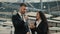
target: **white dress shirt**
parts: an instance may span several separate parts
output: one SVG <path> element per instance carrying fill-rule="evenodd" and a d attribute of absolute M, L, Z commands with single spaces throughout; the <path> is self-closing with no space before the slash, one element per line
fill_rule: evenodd
<path fill-rule="evenodd" d="M 42 20 L 38 21 L 36 21 L 36 27 L 38 27 Z"/>

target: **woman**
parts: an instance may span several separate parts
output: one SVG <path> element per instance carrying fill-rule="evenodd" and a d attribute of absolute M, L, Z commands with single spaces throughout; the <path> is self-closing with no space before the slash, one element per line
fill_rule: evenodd
<path fill-rule="evenodd" d="M 30 30 L 31 28 L 32 34 L 36 34 L 35 33 L 36 30 L 37 34 L 48 34 L 48 25 L 47 20 L 44 14 L 40 11 L 38 13 L 37 11 L 36 20 L 36 21 L 34 25 L 31 25 Z"/>

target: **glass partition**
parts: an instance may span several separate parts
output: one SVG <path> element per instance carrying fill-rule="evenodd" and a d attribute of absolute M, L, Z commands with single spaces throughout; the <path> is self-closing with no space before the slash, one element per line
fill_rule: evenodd
<path fill-rule="evenodd" d="M 60 32 L 59 30 L 57 30 L 58 29 L 60 28 L 60 0 L 16 0 L 16 1 L 15 0 L 10 0 L 10 2 L 8 0 L 5 1 L 4 0 L 0 2 L 0 31 L 1 31 L 0 33 L 2 34 L 13 34 L 14 33 L 14 27 L 12 26 L 12 20 L 11 19 L 12 19 L 12 15 L 15 15 L 19 10 L 20 6 L 19 6 L 21 3 L 23 3 L 23 2 L 26 3 L 27 6 L 27 11 L 30 16 L 29 16 L 31 20 L 34 20 L 36 18 L 35 12 L 37 12 L 37 11 L 42 11 L 44 14 L 46 14 L 47 19 L 50 31 L 49 29 L 50 33 L 56 33 L 56 32 Z M 32 13 L 35 13 L 31 16 L 30 14 Z M 53 29 L 56 27 L 56 30 Z M 12 1 L 15 1 L 15 2 L 12 2 Z M 31 12 L 31 13 L 28 12 Z M 54 27 L 52 28 L 52 27 Z M 35 16 L 34 15 L 35 15 Z M 51 28 L 50 27 L 51 27 Z M 6 31 L 7 30 L 7 31 Z M 53 31 L 52 31 L 53 30 Z M 6 32 L 5 31 L 6 31 Z M 8 33 L 7 33 L 8 32 Z"/>

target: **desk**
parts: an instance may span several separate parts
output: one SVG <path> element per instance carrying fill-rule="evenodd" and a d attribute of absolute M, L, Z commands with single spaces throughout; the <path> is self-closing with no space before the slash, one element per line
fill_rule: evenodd
<path fill-rule="evenodd" d="M 60 20 L 60 16 L 58 17 L 53 18 L 51 19 Z"/>
<path fill-rule="evenodd" d="M 10 34 L 14 33 L 12 31 L 13 26 L 11 21 L 5 21 L 7 22 L 0 23 L 2 26 L 7 26 L 11 28 L 11 33 Z"/>
<path fill-rule="evenodd" d="M 49 30 L 53 31 L 57 31 L 55 32 L 60 31 L 60 27 L 49 27 Z"/>
<path fill-rule="evenodd" d="M 37 13 L 38 12 L 29 12 L 27 13 L 26 14 L 26 15 L 33 16 L 35 17 Z M 46 14 L 45 13 L 46 18 L 49 18 L 53 16 L 54 15 Z"/>
<path fill-rule="evenodd" d="M 60 21 L 52 20 L 46 19 L 50 22 L 53 22 L 60 23 Z"/>
<path fill-rule="evenodd" d="M 11 18 L 6 19 L 8 18 L 1 18 L 0 16 L 0 20 L 4 21 L 11 20 Z"/>
<path fill-rule="evenodd" d="M 56 23 L 56 28 L 58 23 L 59 25 L 60 23 L 60 21 L 50 20 L 47 21 L 49 22 Z"/>
<path fill-rule="evenodd" d="M 60 31 L 60 27 L 49 27 L 49 30 L 56 30 Z"/>
<path fill-rule="evenodd" d="M 60 34 L 60 32 L 56 32 L 58 33 L 50 33 L 53 34 Z"/>
<path fill-rule="evenodd" d="M 28 19 L 36 20 L 36 18 L 32 17 L 28 17 Z"/>
<path fill-rule="evenodd" d="M 5 28 L 0 26 L 0 31 L 5 30 L 7 29 Z"/>

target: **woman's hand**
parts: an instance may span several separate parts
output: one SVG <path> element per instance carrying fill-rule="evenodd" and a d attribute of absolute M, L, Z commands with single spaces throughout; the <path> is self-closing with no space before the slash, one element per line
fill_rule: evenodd
<path fill-rule="evenodd" d="M 30 34 L 30 32 L 25 33 L 28 34 Z"/>

